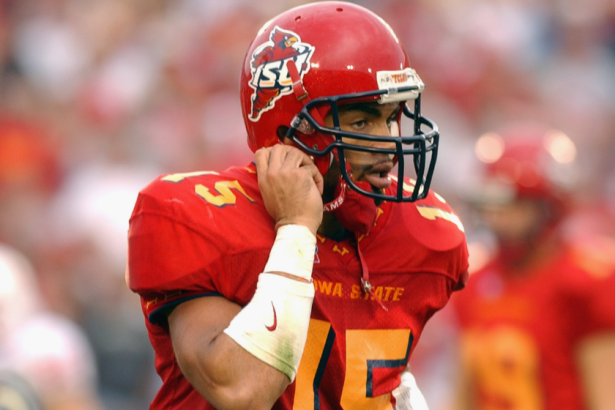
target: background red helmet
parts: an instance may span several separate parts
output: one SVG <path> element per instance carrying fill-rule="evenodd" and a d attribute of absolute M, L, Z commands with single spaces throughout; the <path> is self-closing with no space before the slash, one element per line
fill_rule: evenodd
<path fill-rule="evenodd" d="M 475 146 L 477 157 L 485 164 L 479 201 L 506 203 L 518 199 L 536 199 L 542 201 L 549 207 L 552 218 L 558 220 L 563 217 L 570 206 L 571 200 L 570 192 L 575 179 L 575 166 L 576 149 L 574 143 L 562 132 L 543 125 L 529 124 L 514 124 L 498 133 L 490 132 L 480 137 Z"/>
<path fill-rule="evenodd" d="M 253 151 L 279 143 L 285 134 L 307 154 L 315 157 L 316 164 L 323 175 L 327 171 L 333 156 L 338 159 L 343 177 L 352 188 L 366 196 L 395 201 L 411 201 L 422 198 L 427 194 L 435 164 L 439 136 L 435 124 L 420 115 L 420 94 L 424 88 L 424 84 L 409 64 L 407 56 L 390 26 L 375 14 L 362 7 L 347 2 L 319 2 L 295 8 L 281 14 L 265 24 L 253 41 L 246 55 L 241 76 L 241 104 L 250 147 Z M 358 187 L 349 175 L 344 155 L 344 148 L 395 155 L 398 162 L 398 180 L 404 177 L 404 156 L 410 156 L 415 168 L 417 182 L 412 196 L 404 196 L 401 183 L 395 194 L 387 195 L 364 190 Z M 340 131 L 336 106 L 353 101 L 397 102 L 403 106 L 397 122 L 399 128 L 402 112 L 414 120 L 414 128 L 412 136 L 381 137 Z M 341 140 L 345 136 L 366 141 L 386 141 L 395 143 L 396 149 L 381 149 L 347 144 Z M 323 119 L 328 114 L 332 115 L 334 128 L 326 128 Z M 405 106 L 408 100 L 414 100 L 414 113 Z M 430 128 L 428 132 L 421 131 L 422 124 Z"/>

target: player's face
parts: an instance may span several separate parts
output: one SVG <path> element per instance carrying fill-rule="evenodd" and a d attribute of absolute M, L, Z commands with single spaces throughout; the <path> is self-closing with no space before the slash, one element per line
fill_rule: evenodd
<path fill-rule="evenodd" d="M 381 104 L 374 102 L 368 103 L 352 103 L 339 107 L 339 121 L 341 130 L 378 136 L 398 136 L 398 130 L 396 118 L 400 108 L 399 103 Z M 367 181 L 375 191 L 379 192 L 390 186 L 392 182 L 388 174 L 394 166 L 392 155 L 371 153 L 345 149 L 344 153 L 347 161 L 350 165 L 352 170 L 352 176 L 355 181 Z M 350 138 L 342 138 L 345 143 L 376 148 L 395 149 L 395 143 L 366 141 Z M 330 115 L 325 118 L 325 122 L 328 127 L 333 127 L 333 120 Z"/>
<path fill-rule="evenodd" d="M 531 200 L 517 200 L 508 204 L 498 205 L 483 205 L 481 208 L 481 215 L 483 220 L 496 236 L 500 242 L 509 243 L 517 243 L 531 239 L 535 233 L 539 231 L 544 222 L 544 210 L 539 202 Z"/>

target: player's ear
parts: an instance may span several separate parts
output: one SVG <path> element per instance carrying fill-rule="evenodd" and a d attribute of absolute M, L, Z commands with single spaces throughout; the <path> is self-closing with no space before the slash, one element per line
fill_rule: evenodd
<path fill-rule="evenodd" d="M 281 142 L 285 145 L 289 145 L 293 144 L 291 140 L 285 136 L 289 128 L 286 126 L 279 126 L 277 129 L 277 136 Z"/>

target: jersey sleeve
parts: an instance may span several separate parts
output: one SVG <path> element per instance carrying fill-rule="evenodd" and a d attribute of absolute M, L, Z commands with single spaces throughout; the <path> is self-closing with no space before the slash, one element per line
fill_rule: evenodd
<path fill-rule="evenodd" d="M 159 322 L 165 318 L 158 316 L 185 300 L 196 297 L 218 294 L 210 272 L 220 272 L 224 269 L 220 261 L 222 252 L 216 245 L 189 227 L 167 215 L 154 212 L 149 203 L 154 200 L 144 195 L 139 197 L 133 216 L 130 221 L 128 240 L 128 286 L 143 298 L 145 312 L 151 322 Z"/>

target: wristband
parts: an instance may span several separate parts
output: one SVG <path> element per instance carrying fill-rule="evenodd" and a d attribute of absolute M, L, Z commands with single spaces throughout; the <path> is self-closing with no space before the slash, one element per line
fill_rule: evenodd
<path fill-rule="evenodd" d="M 316 243 L 316 238 L 306 226 L 300 225 L 283 225 L 278 229 L 275 241 L 272 247 L 268 261 L 263 272 L 283 272 L 306 279 L 307 281 L 311 281 Z"/>
<path fill-rule="evenodd" d="M 307 337 L 314 294 L 314 286 L 310 283 L 302 282 L 274 274 L 262 273 L 259 277 L 256 291 L 252 299 L 231 322 L 224 332 L 255 357 L 286 374 L 292 383 L 297 372 Z"/>

